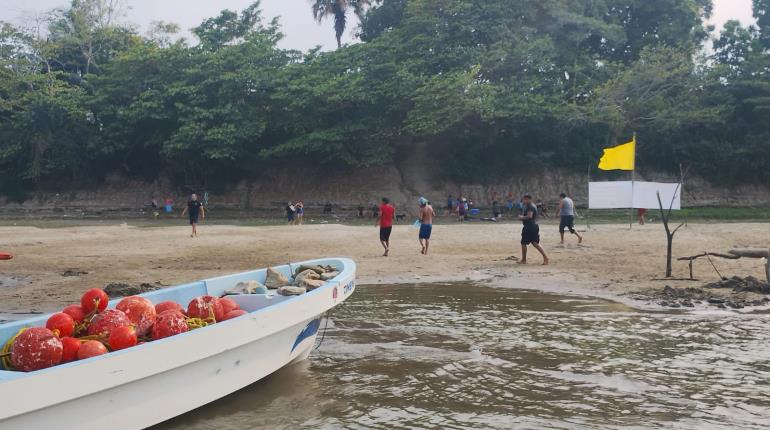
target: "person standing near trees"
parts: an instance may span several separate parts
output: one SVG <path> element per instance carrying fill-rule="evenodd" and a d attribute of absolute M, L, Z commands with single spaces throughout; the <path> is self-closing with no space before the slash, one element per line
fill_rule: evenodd
<path fill-rule="evenodd" d="M 205 220 L 205 210 L 203 204 L 198 199 L 197 194 L 193 193 L 187 203 L 187 206 L 183 209 L 182 216 L 187 214 L 189 218 L 189 222 L 192 228 L 191 237 L 197 237 L 197 225 L 200 220 Z"/>
<path fill-rule="evenodd" d="M 383 256 L 387 257 L 389 253 L 389 241 L 392 230 L 393 223 L 393 219 L 395 215 L 395 207 L 391 205 L 388 198 L 382 197 L 382 203 L 379 209 L 379 215 L 375 224 L 375 226 L 380 226 L 380 242 L 384 249 Z"/>
<path fill-rule="evenodd" d="M 523 208 L 519 218 L 523 223 L 521 243 L 522 258 L 519 264 L 527 264 L 527 246 L 531 244 L 538 250 L 543 257 L 543 265 L 548 265 L 550 261 L 544 250 L 540 245 L 539 226 L 537 223 L 538 209 L 532 202 L 532 196 L 526 193 L 523 198 Z"/>
<path fill-rule="evenodd" d="M 557 216 L 560 216 L 559 232 L 561 240 L 560 243 L 564 245 L 564 239 L 565 229 L 569 229 L 570 233 L 576 235 L 578 239 L 578 243 L 582 243 L 582 237 L 574 228 L 574 218 L 575 212 L 574 205 L 574 201 L 564 193 L 560 193 L 560 202 L 557 211 Z"/>

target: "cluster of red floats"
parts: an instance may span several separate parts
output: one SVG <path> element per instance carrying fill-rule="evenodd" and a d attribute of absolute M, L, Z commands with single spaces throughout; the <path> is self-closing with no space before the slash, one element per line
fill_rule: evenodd
<path fill-rule="evenodd" d="M 234 318 L 246 314 L 233 299 L 208 296 L 197 297 L 190 301 L 186 310 L 178 303 L 167 301 L 154 305 L 144 297 L 132 296 L 122 299 L 114 309 L 106 309 L 109 299 L 103 290 L 96 288 L 86 291 L 82 296 L 80 305 L 71 305 L 47 319 L 46 327 L 34 327 L 23 330 L 10 341 L 9 364 L 15 370 L 28 372 L 38 370 L 73 361 L 80 360 L 131 347 L 148 341 L 161 339 L 214 323 Z"/>

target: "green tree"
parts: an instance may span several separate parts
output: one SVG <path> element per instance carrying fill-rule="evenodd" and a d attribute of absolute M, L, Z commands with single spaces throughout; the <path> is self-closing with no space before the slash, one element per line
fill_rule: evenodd
<path fill-rule="evenodd" d="M 371 4 L 371 0 L 311 0 L 313 4 L 312 7 L 314 17 L 319 23 L 328 17 L 333 18 L 334 22 L 335 35 L 338 48 L 341 48 L 341 38 L 347 26 L 347 14 L 351 9 L 358 17 L 363 17 L 367 7 Z"/>
<path fill-rule="evenodd" d="M 138 37 L 130 27 L 119 25 L 118 20 L 122 13 L 120 2 L 113 0 L 73 0 L 68 8 L 54 10 L 48 28 L 49 36 L 48 41 L 56 60 L 52 63 L 55 69 L 63 71 L 78 78 L 94 73 L 100 73 L 102 66 L 115 56 L 139 41 Z"/>

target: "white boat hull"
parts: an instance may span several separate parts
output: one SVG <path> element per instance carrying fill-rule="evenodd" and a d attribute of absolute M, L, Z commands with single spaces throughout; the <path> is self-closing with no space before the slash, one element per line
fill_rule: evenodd
<path fill-rule="evenodd" d="M 345 300 L 354 290 L 355 267 L 351 261 L 345 260 L 346 271 L 323 287 L 303 295 L 289 298 L 278 298 L 279 302 L 242 317 L 180 335 L 99 357 L 26 374 L 22 377 L 0 381 L 0 429 L 41 429 L 48 428 L 85 430 L 94 429 L 104 430 L 139 429 L 159 423 L 204 405 L 249 385 L 291 363 L 305 359 L 313 348 L 323 313 Z M 253 296 L 235 296 L 248 302 Z"/>

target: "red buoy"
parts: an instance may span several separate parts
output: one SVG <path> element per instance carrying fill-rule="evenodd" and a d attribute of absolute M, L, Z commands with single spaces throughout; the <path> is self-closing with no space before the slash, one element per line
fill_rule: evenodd
<path fill-rule="evenodd" d="M 176 310 L 184 314 L 185 310 L 181 305 L 175 302 L 171 301 L 165 301 L 155 305 L 156 316 L 167 310 Z"/>
<path fill-rule="evenodd" d="M 249 313 L 245 311 L 240 309 L 236 309 L 231 311 L 224 316 L 223 320 L 229 320 L 246 314 Z"/>
<path fill-rule="evenodd" d="M 54 366 L 60 363 L 62 359 L 63 349 L 61 340 L 49 329 L 40 327 L 35 327 L 27 329 L 16 337 L 11 346 L 11 364 L 18 370 L 26 372 L 38 370 Z"/>
<path fill-rule="evenodd" d="M 62 363 L 65 363 L 77 360 L 78 356 L 78 352 L 80 348 L 81 344 L 81 340 L 71 337 L 62 337 L 61 340 L 63 346 Z"/>
<path fill-rule="evenodd" d="M 85 318 L 85 313 L 81 305 L 69 305 L 62 310 L 62 312 L 71 316 L 73 320 L 77 323 L 82 323 Z"/>
<path fill-rule="evenodd" d="M 109 336 L 113 330 L 117 328 L 131 325 L 131 322 L 128 318 L 122 311 L 115 309 L 108 309 L 95 315 L 91 321 L 88 328 L 88 335 L 98 335 Z"/>
<path fill-rule="evenodd" d="M 199 318 L 204 319 L 213 318 L 217 321 L 221 321 L 224 316 L 224 309 L 218 298 L 208 295 L 193 298 L 188 305 L 187 315 L 191 318 Z"/>
<path fill-rule="evenodd" d="M 114 328 L 109 337 L 109 345 L 114 350 L 119 350 L 131 347 L 136 345 L 138 341 L 137 332 L 133 327 L 129 326 Z"/>
<path fill-rule="evenodd" d="M 81 306 L 86 315 L 96 311 L 97 313 L 105 310 L 108 304 L 109 299 L 106 293 L 102 289 L 96 288 L 92 288 L 84 293 L 81 298 Z"/>
<path fill-rule="evenodd" d="M 225 297 L 226 298 L 220 298 L 219 300 L 223 307 L 223 315 L 225 315 L 234 310 L 240 309 L 238 304 L 233 300 L 229 298 Z"/>
<path fill-rule="evenodd" d="M 81 360 L 105 354 L 108 352 L 106 347 L 100 342 L 96 340 L 90 340 L 81 344 L 78 353 L 78 359 Z"/>
<path fill-rule="evenodd" d="M 130 296 L 121 300 L 115 308 L 124 312 L 135 328 L 137 336 L 144 336 L 149 332 L 156 319 L 156 311 L 154 305 L 146 298 L 139 296 Z"/>
<path fill-rule="evenodd" d="M 167 310 L 157 315 L 155 324 L 153 326 L 151 331 L 153 340 L 156 340 L 172 336 L 186 332 L 189 330 L 185 317 L 182 313 L 174 310 Z"/>
<path fill-rule="evenodd" d="M 75 327 L 75 320 L 68 314 L 59 312 L 52 315 L 46 322 L 46 327 L 53 332 L 59 337 L 67 337 L 73 334 Z"/>

